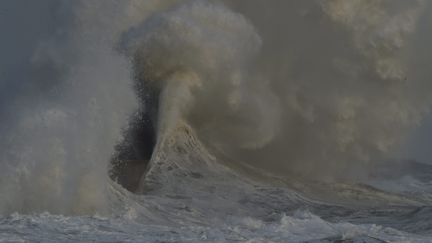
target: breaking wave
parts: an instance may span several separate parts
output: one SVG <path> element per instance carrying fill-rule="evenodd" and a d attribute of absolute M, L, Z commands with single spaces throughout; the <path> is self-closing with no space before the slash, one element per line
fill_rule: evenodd
<path fill-rule="evenodd" d="M 119 217 L 128 221 L 73 216 L 65 227 L 89 223 L 122 228 L 126 233 L 136 222 L 152 232 L 161 232 L 160 240 L 181 233 L 181 240 L 265 240 L 286 241 L 363 239 L 371 242 L 411 240 L 421 242 L 430 236 L 432 227 L 428 220 L 432 198 L 430 165 L 396 159 L 410 135 L 427 118 L 432 104 L 428 45 L 431 4 L 426 1 L 379 0 L 279 1 L 237 1 L 127 0 L 121 1 L 102 1 L 57 2 L 55 17 L 63 16 L 50 38 L 42 37 L 28 55 L 30 61 L 22 69 L 30 83 L 18 82 L 14 73 L 0 81 L 2 99 L 9 102 L 0 105 L 2 116 L 0 150 L 0 214 L 7 215 L 14 212 L 29 214 L 45 212 L 69 215 L 89 215 L 98 214 Z M 34 219 L 42 224 L 53 224 L 64 219 L 43 213 Z M 5 225 L 33 217 L 14 214 L 3 219 Z M 180 227 L 185 231 L 176 233 L 162 227 Z"/>
<path fill-rule="evenodd" d="M 414 128 L 420 124 L 429 111 L 431 103 L 428 94 L 427 76 L 420 77 L 418 67 L 412 72 L 413 56 L 409 55 L 420 17 L 426 5 L 424 1 L 415 1 L 409 4 L 381 1 L 361 2 L 330 1 L 317 3 L 289 4 L 283 7 L 307 8 L 303 14 L 293 12 L 291 18 L 320 18 L 320 25 L 313 26 L 298 22 L 297 31 L 289 29 L 281 33 L 271 33 L 279 30 L 266 26 L 271 21 L 260 19 L 254 11 L 248 17 L 258 25 L 265 25 L 265 38 L 277 43 L 265 44 L 250 20 L 219 3 L 200 1 L 193 1 L 180 4 L 145 19 L 123 35 L 120 48 L 132 59 L 139 94 L 148 98 L 148 89 L 159 96 L 157 127 L 158 143 L 163 143 L 164 137 L 181 121 L 188 123 L 203 142 L 237 160 L 282 175 L 297 173 L 305 176 L 338 178 L 348 173 L 348 177 L 355 176 L 349 170 L 356 171 L 392 157 L 394 152 Z M 242 4 L 231 3 L 234 7 L 245 8 Z M 305 29 L 312 33 L 305 34 L 300 31 Z"/>

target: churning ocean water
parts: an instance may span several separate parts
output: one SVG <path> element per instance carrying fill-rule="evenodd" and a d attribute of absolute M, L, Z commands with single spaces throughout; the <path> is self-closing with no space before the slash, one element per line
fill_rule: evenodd
<path fill-rule="evenodd" d="M 426 126 L 432 102 L 430 93 L 432 89 L 429 45 L 431 38 L 432 3 L 424 0 L 295 0 L 289 1 L 237 0 L 77 0 L 5 1 L 0 3 L 1 54 L 0 67 L 0 242 L 432 242 L 432 165 L 410 159 L 407 151 L 417 129 Z"/>

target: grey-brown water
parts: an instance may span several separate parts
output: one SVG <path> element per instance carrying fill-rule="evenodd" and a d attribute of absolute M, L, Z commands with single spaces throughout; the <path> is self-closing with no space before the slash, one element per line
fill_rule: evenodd
<path fill-rule="evenodd" d="M 17 242 L 99 241 L 104 242 L 203 242 L 430 242 L 432 238 L 432 165 L 405 158 L 417 128 L 426 127 L 431 105 L 430 30 L 432 4 L 427 1 L 378 0 L 278 1 L 136 0 L 114 1 L 5 1 L 0 3 L 0 26 L 3 30 L 0 87 L 0 241 Z"/>

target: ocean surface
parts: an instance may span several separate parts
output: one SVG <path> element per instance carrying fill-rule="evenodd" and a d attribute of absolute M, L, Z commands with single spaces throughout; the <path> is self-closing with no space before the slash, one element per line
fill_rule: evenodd
<path fill-rule="evenodd" d="M 142 242 L 223 242 L 430 242 L 432 238 L 432 180 L 431 176 L 432 166 L 413 162 L 406 162 L 403 174 L 389 173 L 392 175 L 378 173 L 373 180 L 355 184 L 325 183 L 314 181 L 291 179 L 287 180 L 263 174 L 248 168 L 234 169 L 227 166 L 203 146 L 187 126 L 178 126 L 166 143 L 160 145 L 155 152 L 150 170 L 142 183 L 146 188 L 142 194 L 132 194 L 116 183 L 111 183 L 109 213 L 102 215 L 66 216 L 48 213 L 28 214 L 14 213 L 8 216 L 3 216 L 0 221 L 0 239 L 4 242 Z"/>

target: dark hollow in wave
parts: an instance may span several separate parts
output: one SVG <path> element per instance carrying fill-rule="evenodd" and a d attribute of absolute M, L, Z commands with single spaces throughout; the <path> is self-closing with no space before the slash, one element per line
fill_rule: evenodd
<path fill-rule="evenodd" d="M 141 108 L 136 114 L 131 117 L 128 129 L 124 133 L 124 138 L 122 142 L 116 146 L 114 155 L 111 161 L 109 174 L 111 179 L 115 181 L 126 189 L 131 192 L 137 192 L 141 178 L 145 173 L 148 164 L 151 158 L 157 139 L 156 126 L 158 113 L 159 99 L 159 92 L 151 89 L 147 89 L 139 84 L 144 82 L 139 82 L 135 87 L 141 102 Z"/>

